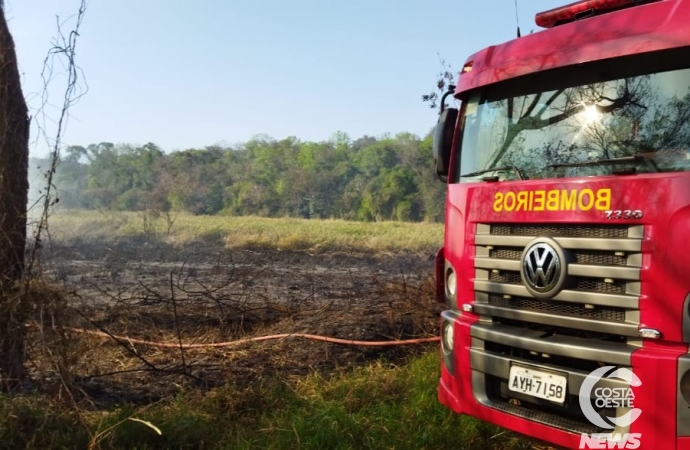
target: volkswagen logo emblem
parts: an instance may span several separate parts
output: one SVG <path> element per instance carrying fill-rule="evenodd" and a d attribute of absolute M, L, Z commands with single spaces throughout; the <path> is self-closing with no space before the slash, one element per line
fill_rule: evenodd
<path fill-rule="evenodd" d="M 564 280 L 564 269 L 565 261 L 563 261 L 562 252 L 559 252 L 551 243 L 544 240 L 539 240 L 526 248 L 523 254 L 521 275 L 528 290 L 537 297 L 544 298 L 551 297 L 556 294 L 562 285 Z"/>

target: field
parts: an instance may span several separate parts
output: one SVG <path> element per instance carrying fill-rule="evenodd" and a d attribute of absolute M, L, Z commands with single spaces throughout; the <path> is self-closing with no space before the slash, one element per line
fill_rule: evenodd
<path fill-rule="evenodd" d="M 8 448 L 445 448 L 531 448 L 531 444 L 491 426 L 451 414 L 437 404 L 435 390 L 438 377 L 437 343 L 391 346 L 342 345 L 298 337 L 305 334 L 368 342 L 435 338 L 439 308 L 433 298 L 433 256 L 443 239 L 441 224 L 376 223 L 228 217 L 160 216 L 75 211 L 56 214 L 51 219 L 51 240 L 45 242 L 39 267 L 42 276 L 29 332 L 29 366 L 32 383 L 20 395 L 0 399 L 0 446 Z M 271 340 L 246 342 L 255 337 L 282 336 Z"/>

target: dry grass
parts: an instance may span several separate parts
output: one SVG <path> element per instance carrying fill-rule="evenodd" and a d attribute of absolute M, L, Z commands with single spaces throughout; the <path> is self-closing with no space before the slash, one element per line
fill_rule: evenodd
<path fill-rule="evenodd" d="M 164 240 L 169 243 L 180 245 L 194 241 L 220 242 L 228 248 L 261 248 L 288 251 L 302 251 L 316 253 L 330 251 L 364 253 L 371 252 L 408 253 L 433 252 L 442 245 L 444 225 L 433 223 L 385 222 L 371 223 L 351 222 L 340 220 L 317 220 L 309 219 L 249 217 L 173 215 L 169 217 L 140 213 L 81 211 L 60 211 L 51 217 L 51 234 L 59 239 L 93 239 L 107 242 L 116 237 L 137 236 L 146 235 Z"/>

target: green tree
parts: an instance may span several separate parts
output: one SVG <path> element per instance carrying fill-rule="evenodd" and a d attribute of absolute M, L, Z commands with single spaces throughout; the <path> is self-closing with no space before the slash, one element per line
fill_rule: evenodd
<path fill-rule="evenodd" d="M 168 211 L 175 210 L 201 214 L 225 213 L 239 215 L 288 216 L 310 218 L 340 218 L 354 220 L 441 220 L 443 210 L 443 185 L 437 182 L 430 163 L 431 145 L 429 136 L 423 140 L 409 133 L 378 139 L 366 136 L 353 141 L 346 133 L 336 133 L 326 142 L 304 142 L 292 137 L 278 141 L 267 136 L 256 136 L 244 144 L 231 148 L 215 146 L 165 154 L 153 144 L 137 147 L 104 143 L 84 147 L 74 146 L 67 149 L 63 163 L 67 186 L 74 187 L 63 191 L 71 193 L 69 205 L 79 204 L 92 208 Z M 81 199 L 76 196 L 79 183 L 86 183 L 87 189 Z"/>

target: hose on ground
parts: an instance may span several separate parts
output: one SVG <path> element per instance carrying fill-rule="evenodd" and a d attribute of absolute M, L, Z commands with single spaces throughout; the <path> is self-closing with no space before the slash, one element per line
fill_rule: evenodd
<path fill-rule="evenodd" d="M 350 340 L 318 335 L 299 333 L 287 333 L 241 339 L 232 341 L 213 343 L 198 343 L 194 344 L 157 342 L 153 341 L 131 338 L 127 336 L 123 336 L 106 333 L 101 331 L 89 330 L 81 328 L 72 328 L 71 331 L 81 334 L 86 334 L 106 338 L 114 339 L 132 344 L 161 348 L 189 349 L 216 348 L 233 346 L 251 342 L 256 342 L 289 338 L 301 338 L 311 340 L 321 341 L 335 344 L 355 346 L 379 346 L 383 347 L 403 345 L 409 345 L 434 342 L 440 342 L 440 336 L 433 337 L 402 340 L 386 341 L 372 341 Z"/>

